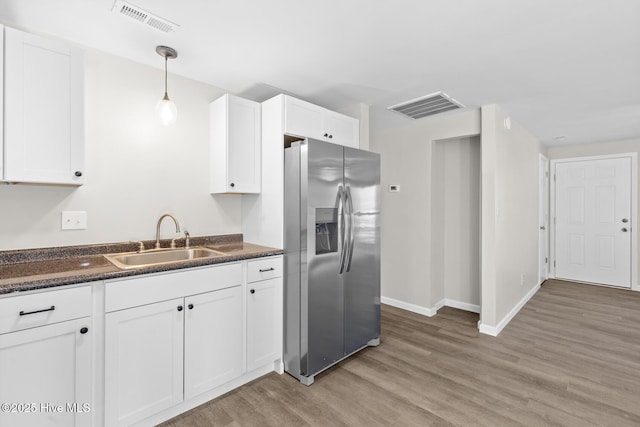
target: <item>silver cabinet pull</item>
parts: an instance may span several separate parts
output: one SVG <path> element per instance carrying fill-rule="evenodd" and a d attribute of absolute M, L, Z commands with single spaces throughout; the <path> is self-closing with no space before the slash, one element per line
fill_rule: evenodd
<path fill-rule="evenodd" d="M 263 269 L 259 269 L 259 272 L 262 272 L 260 273 L 264 272 L 273 271 L 275 270 L 272 266 L 271 268 Z"/>
<path fill-rule="evenodd" d="M 19 312 L 19 315 L 22 316 L 39 313 L 50 311 L 54 311 L 55 310 L 55 306 L 53 305 L 48 308 L 39 310 L 31 311 L 28 312 L 22 311 Z"/>

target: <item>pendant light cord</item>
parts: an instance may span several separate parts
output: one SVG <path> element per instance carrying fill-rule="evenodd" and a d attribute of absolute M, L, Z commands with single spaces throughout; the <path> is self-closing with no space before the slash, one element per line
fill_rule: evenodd
<path fill-rule="evenodd" d="M 168 98 L 167 83 L 167 61 L 168 59 L 166 55 L 165 56 L 165 98 L 169 99 Z"/>

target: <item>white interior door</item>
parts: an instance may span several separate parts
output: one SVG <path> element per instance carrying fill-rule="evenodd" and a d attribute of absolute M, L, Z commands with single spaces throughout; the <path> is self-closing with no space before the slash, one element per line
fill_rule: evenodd
<path fill-rule="evenodd" d="M 632 169 L 630 157 L 558 162 L 555 167 L 555 222 L 555 250 L 556 260 L 555 275 L 560 278 L 625 287 L 631 287 L 631 183 Z"/>
<path fill-rule="evenodd" d="M 549 172 L 548 159 L 541 155 L 539 161 L 539 279 L 538 283 L 541 283 L 548 278 L 548 263 L 549 259 L 548 234 L 548 212 Z"/>

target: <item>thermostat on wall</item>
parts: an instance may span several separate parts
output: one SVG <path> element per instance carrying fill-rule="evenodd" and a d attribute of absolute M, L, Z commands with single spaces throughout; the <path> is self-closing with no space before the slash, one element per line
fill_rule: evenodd
<path fill-rule="evenodd" d="M 391 184 L 388 186 L 389 192 L 400 192 L 400 185 L 398 184 Z"/>

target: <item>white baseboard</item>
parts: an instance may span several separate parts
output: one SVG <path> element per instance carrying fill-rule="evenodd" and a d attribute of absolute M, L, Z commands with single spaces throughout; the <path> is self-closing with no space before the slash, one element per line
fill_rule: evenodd
<path fill-rule="evenodd" d="M 480 306 L 449 299 L 443 299 L 436 303 L 433 307 L 429 308 L 398 300 L 382 296 L 380 301 L 383 303 L 389 305 L 429 317 L 434 316 L 440 308 L 447 306 L 459 309 L 476 313 L 480 313 Z"/>
<path fill-rule="evenodd" d="M 492 326 L 479 322 L 479 332 L 487 335 L 496 336 L 500 333 L 515 316 L 520 310 L 533 296 L 540 289 L 540 285 L 538 284 L 527 293 L 512 309 L 507 315 L 503 317 L 501 321 L 495 326 Z"/>
<path fill-rule="evenodd" d="M 471 304 L 464 302 L 449 299 L 445 299 L 443 305 L 446 306 L 471 312 L 476 313 L 480 313 L 480 307 L 479 305 Z"/>
<path fill-rule="evenodd" d="M 434 316 L 437 312 L 437 308 L 428 308 L 417 305 L 394 299 L 382 296 L 380 301 L 383 303 L 391 306 L 409 311 L 429 317 Z"/>

